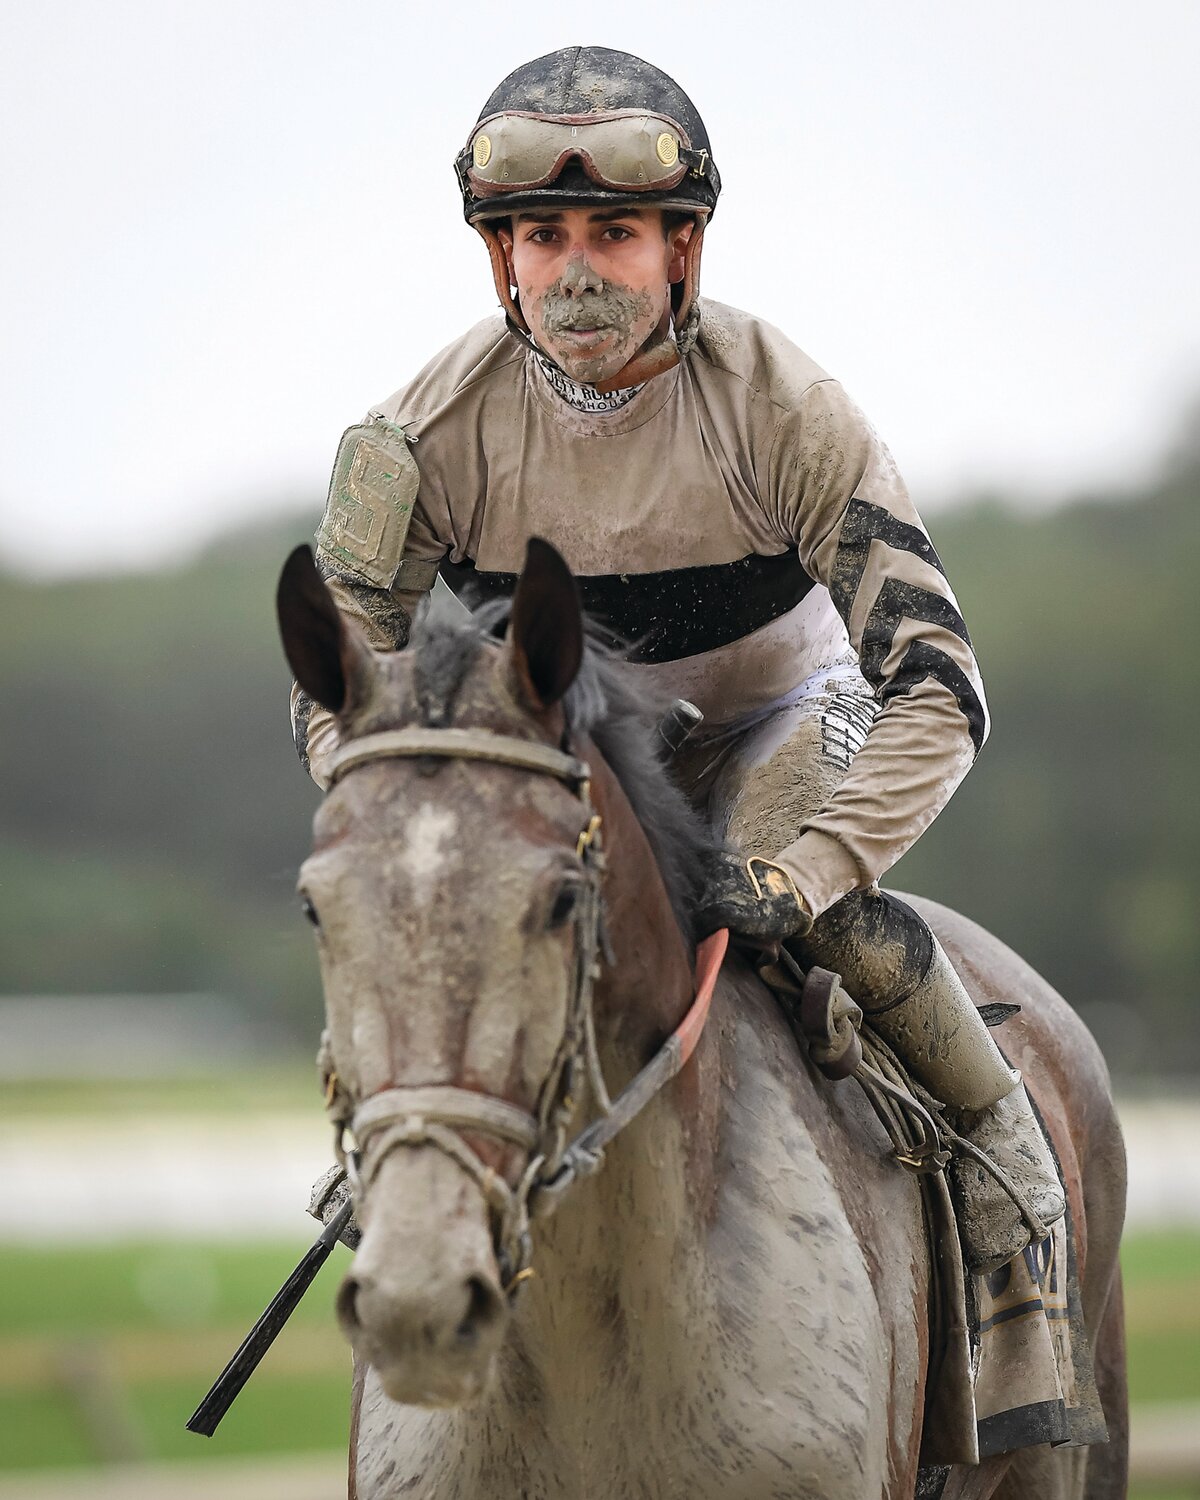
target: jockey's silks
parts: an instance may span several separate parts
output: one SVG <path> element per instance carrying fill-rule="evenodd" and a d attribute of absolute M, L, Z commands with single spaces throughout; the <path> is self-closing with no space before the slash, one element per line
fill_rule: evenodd
<path fill-rule="evenodd" d="M 339 601 L 380 648 L 395 648 L 403 617 L 414 608 L 436 569 L 468 600 L 511 589 L 531 534 L 553 542 L 579 578 L 585 608 L 634 646 L 632 667 L 664 692 L 693 700 L 706 714 L 706 729 L 736 722 L 785 697 L 822 668 L 856 660 L 882 708 L 843 781 L 781 857 L 815 912 L 883 875 L 931 822 L 965 774 L 988 730 L 983 686 L 968 633 L 941 564 L 885 446 L 843 388 L 770 324 L 705 299 L 695 350 L 611 410 L 581 411 L 558 392 L 538 357 L 491 318 L 455 341 L 373 414 L 405 432 L 421 475 L 404 546 L 404 564 L 391 591 L 371 586 L 344 561 L 318 557 Z M 307 733 L 314 775 L 331 738 L 329 716 L 316 714 Z"/>

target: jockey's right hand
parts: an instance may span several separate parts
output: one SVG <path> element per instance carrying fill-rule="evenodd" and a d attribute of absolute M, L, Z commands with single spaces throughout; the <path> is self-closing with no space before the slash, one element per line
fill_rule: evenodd
<path fill-rule="evenodd" d="M 708 868 L 698 911 L 699 930 L 703 936 L 725 926 L 733 933 L 765 945 L 805 934 L 811 929 L 813 918 L 788 874 L 769 861 L 757 856 L 749 858 L 735 851 L 723 850 L 714 854 Z"/>

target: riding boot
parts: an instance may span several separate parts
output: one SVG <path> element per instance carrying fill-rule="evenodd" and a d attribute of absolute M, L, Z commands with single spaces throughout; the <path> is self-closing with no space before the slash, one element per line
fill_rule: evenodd
<path fill-rule="evenodd" d="M 1009 1067 L 943 949 L 922 918 L 903 902 L 877 890 L 853 892 L 821 916 L 807 935 L 787 942 L 801 963 L 836 970 L 873 1027 L 920 1083 L 950 1109 L 953 1127 L 1002 1169 L 1042 1225 L 1049 1226 L 1064 1214 L 1065 1198 L 1052 1157 L 1019 1074 Z M 969 1156 L 956 1154 L 948 1172 L 958 1207 L 966 1260 L 971 1269 L 982 1273 L 1005 1264 L 1029 1244 L 1032 1232 L 1011 1196 L 992 1175 Z"/>

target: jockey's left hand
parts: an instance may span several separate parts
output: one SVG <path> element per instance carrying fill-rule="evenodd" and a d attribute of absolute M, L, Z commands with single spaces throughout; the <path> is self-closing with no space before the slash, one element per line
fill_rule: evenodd
<path fill-rule="evenodd" d="M 720 851 L 714 855 L 706 873 L 705 887 L 700 902 L 698 917 L 701 932 L 705 934 L 724 927 L 741 936 L 766 944 L 805 934 L 811 929 L 813 919 L 790 877 L 779 867 L 760 857 L 747 857 L 734 851 Z"/>

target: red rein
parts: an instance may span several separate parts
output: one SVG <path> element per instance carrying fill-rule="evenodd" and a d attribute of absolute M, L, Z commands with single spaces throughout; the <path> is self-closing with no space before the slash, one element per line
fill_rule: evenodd
<path fill-rule="evenodd" d="M 695 977 L 696 993 L 691 1007 L 673 1034 L 668 1046 L 677 1044 L 679 1048 L 679 1063 L 681 1067 L 688 1061 L 698 1043 L 708 1016 L 715 987 L 728 946 L 729 929 L 719 929 L 701 942 L 697 947 Z"/>

